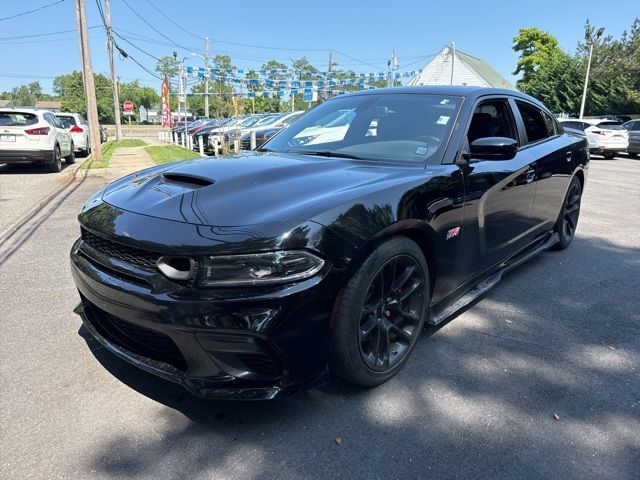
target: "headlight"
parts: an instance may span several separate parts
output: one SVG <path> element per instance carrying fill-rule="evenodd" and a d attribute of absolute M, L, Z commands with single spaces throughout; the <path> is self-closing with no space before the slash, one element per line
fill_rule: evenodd
<path fill-rule="evenodd" d="M 280 251 L 246 255 L 208 256 L 203 259 L 200 270 L 199 285 L 207 287 L 257 286 L 293 282 L 303 280 L 311 277 L 320 271 L 325 264 L 324 260 L 308 252 L 301 251 Z"/>

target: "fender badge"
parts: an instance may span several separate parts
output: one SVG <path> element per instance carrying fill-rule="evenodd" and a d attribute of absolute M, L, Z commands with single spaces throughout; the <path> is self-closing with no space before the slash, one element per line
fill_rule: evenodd
<path fill-rule="evenodd" d="M 446 236 L 446 240 L 449 240 L 455 237 L 460 233 L 461 229 L 460 225 L 456 227 L 450 228 L 447 232 Z"/>

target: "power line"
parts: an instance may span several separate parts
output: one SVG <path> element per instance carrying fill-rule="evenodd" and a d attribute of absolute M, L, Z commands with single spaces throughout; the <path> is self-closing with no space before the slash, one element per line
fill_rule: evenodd
<path fill-rule="evenodd" d="M 5 17 L 0 18 L 0 21 L 3 21 L 16 18 L 22 16 L 32 13 L 34 13 L 52 6 L 54 6 L 61 3 L 65 1 L 66 0 L 58 0 L 58 1 L 48 4 L 42 6 L 38 8 L 20 13 L 11 16 Z"/>
<path fill-rule="evenodd" d="M 0 37 L 0 41 L 9 40 L 25 39 L 39 37 L 55 35 L 66 33 L 76 32 L 75 28 L 70 30 L 66 30 L 54 32 L 43 33 L 17 36 L 7 37 Z M 87 29 L 92 29 L 101 28 L 100 24 L 95 26 L 89 27 Z"/>
<path fill-rule="evenodd" d="M 172 40 L 172 39 L 164 34 L 150 23 L 134 9 L 131 6 L 126 0 L 122 0 L 123 3 L 141 20 L 153 30 L 164 38 L 171 42 L 174 45 L 185 50 L 190 51 L 188 49 Z"/>
<path fill-rule="evenodd" d="M 200 37 L 187 30 L 177 23 L 170 17 L 168 16 L 149 0 L 146 0 L 149 5 L 150 5 L 164 17 L 181 30 L 186 33 L 200 40 L 204 40 L 204 37 Z"/>

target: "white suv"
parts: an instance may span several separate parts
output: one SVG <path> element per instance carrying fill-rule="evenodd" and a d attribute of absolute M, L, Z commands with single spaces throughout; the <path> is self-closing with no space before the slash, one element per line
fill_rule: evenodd
<path fill-rule="evenodd" d="M 0 112 L 0 163 L 31 163 L 46 164 L 51 172 L 60 172 L 62 168 L 62 159 L 64 156 L 66 163 L 71 164 L 75 162 L 73 141 L 70 134 L 55 115 L 49 111 L 26 108 L 2 108 Z"/>
<path fill-rule="evenodd" d="M 619 153 L 627 150 L 629 143 L 629 134 L 622 126 L 621 122 L 603 119 L 559 119 L 559 122 L 565 127 L 583 131 L 585 134 L 589 143 L 590 153 L 595 153 L 601 155 L 607 159 L 612 159 Z"/>
<path fill-rule="evenodd" d="M 70 133 L 74 144 L 74 151 L 84 157 L 88 156 L 91 148 L 90 143 L 88 122 L 83 116 L 77 113 L 68 113 L 55 113 L 56 116 Z"/>

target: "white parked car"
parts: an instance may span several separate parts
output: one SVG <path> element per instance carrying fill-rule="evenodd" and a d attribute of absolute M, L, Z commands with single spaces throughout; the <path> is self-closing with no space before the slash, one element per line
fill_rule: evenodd
<path fill-rule="evenodd" d="M 89 132 L 89 128 L 87 120 L 78 113 L 56 113 L 56 115 L 64 126 L 70 133 L 74 144 L 74 151 L 84 157 L 88 156 L 91 150 Z"/>
<path fill-rule="evenodd" d="M 560 123 L 565 127 L 582 131 L 586 134 L 589 145 L 590 153 L 594 153 L 602 155 L 608 159 L 614 158 L 617 153 L 626 151 L 629 144 L 629 137 L 628 133 L 622 126 L 621 122 L 603 119 L 559 119 Z"/>
<path fill-rule="evenodd" d="M 0 163 L 34 163 L 47 165 L 51 172 L 61 172 L 63 157 L 69 165 L 75 162 L 73 139 L 58 118 L 50 111 L 25 108 L 5 108 L 0 110 Z"/>

